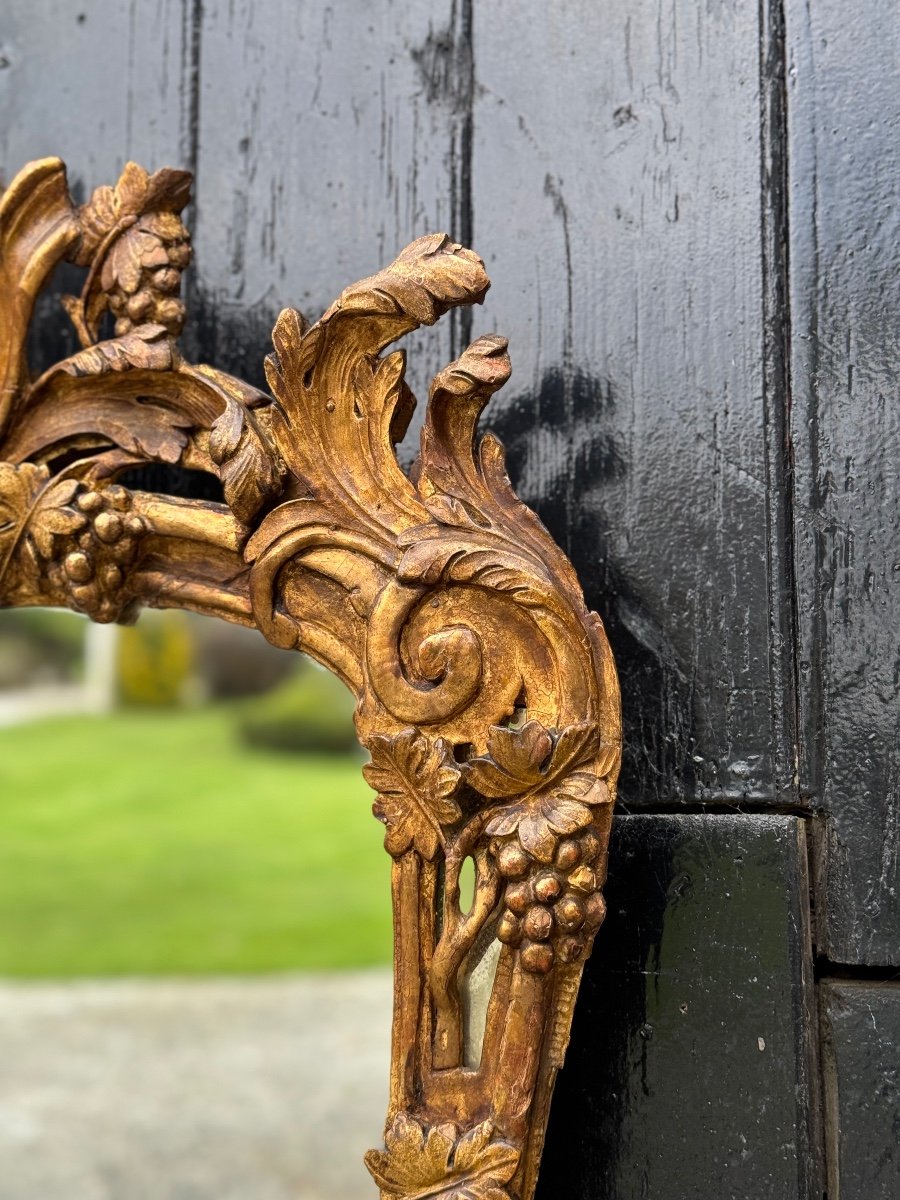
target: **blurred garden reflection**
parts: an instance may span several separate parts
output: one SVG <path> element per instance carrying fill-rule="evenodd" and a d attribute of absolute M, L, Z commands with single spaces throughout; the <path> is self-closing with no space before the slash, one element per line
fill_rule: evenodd
<path fill-rule="evenodd" d="M 167 1079 L 164 1047 L 171 1044 L 182 1117 L 193 1111 L 201 1127 L 182 1168 L 196 1174 L 197 1137 L 209 1162 L 191 1196 L 366 1196 L 372 1190 L 359 1157 L 379 1136 L 385 1105 L 390 1014 L 390 873 L 352 725 L 353 700 L 341 683 L 308 659 L 269 647 L 258 633 L 182 613 L 145 612 L 133 628 L 95 627 L 68 612 L 0 612 L 0 978 L 0 1011 L 13 1004 L 0 1029 L 31 1029 L 35 1042 L 0 1086 L 0 1159 L 10 1161 L 8 1116 L 33 1084 L 65 1091 L 72 1032 L 87 995 L 91 1022 L 97 1025 L 96 997 L 112 979 L 107 1021 L 125 1021 L 131 1054 L 147 1054 L 147 1078 Z M 105 1144 L 96 1176 L 120 1181 L 78 1192 L 79 1197 L 182 1195 L 177 1148 L 169 1150 L 165 1178 L 143 1190 L 141 1148 L 123 1131 L 118 1151 Z M 60 1050 L 40 1066 L 41 1019 L 15 1008 L 32 997 L 41 1012 L 50 995 L 70 1013 Z M 31 1143 L 23 1147 L 23 1190 L 0 1190 L 0 1200 L 74 1195 L 41 1171 Z M 190 1039 L 194 1055 L 205 1042 L 208 1071 L 224 1073 L 219 1087 L 211 1087 L 198 1063 L 185 1076 L 175 1031 L 195 1023 L 204 1030 Z M 98 1066 L 110 1113 L 116 1110 L 115 1080 L 134 1079 L 142 1065 L 110 1062 Z M 235 1037 L 253 1057 L 252 1086 L 238 1067 L 226 1101 L 224 1055 L 234 1054 Z M 245 1137 L 255 1191 L 232 1191 L 242 1176 L 233 1139 Z M 300 1080 L 311 1104 L 318 1080 L 329 1099 L 315 1101 L 317 1116 L 284 1110 L 305 1100 L 292 1091 Z M 221 1124 L 231 1128 L 228 1153 L 215 1137 L 217 1092 L 222 1102 Z M 318 1150 L 288 1133 L 304 1122 L 318 1133 Z M 140 1011 L 144 993 L 156 1015 L 150 1034 Z M 366 1099 L 354 1129 L 341 1113 Z M 240 1090 L 249 1086 L 256 1099 L 241 1117 Z M 172 1036 L 158 1027 L 168 1004 Z M 296 1057 L 287 1092 L 284 1062 Z M 47 1109 L 40 1121 L 68 1119 Z M 315 1012 L 323 1005 L 321 1030 L 316 1034 Z M 253 1041 L 254 1021 L 267 1033 Z M 334 1138 L 322 1145 L 325 1126 Z"/>

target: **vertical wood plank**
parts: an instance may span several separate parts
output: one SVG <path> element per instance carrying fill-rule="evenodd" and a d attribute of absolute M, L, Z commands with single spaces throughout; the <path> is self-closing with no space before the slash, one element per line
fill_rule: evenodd
<path fill-rule="evenodd" d="M 799 1 L 788 4 L 792 184 L 790 206 L 793 412 L 792 427 L 796 465 L 796 529 L 803 713 L 803 772 L 814 803 L 829 814 L 820 854 L 819 950 L 840 964 L 900 964 L 900 452 L 900 409 L 896 387 L 900 369 L 900 211 L 898 205 L 900 102 L 900 10 L 887 0 L 852 8 L 831 0 L 809 5 Z"/>
<path fill-rule="evenodd" d="M 791 646 L 781 636 L 786 595 L 783 551 L 768 503 L 782 504 L 773 476 L 764 386 L 766 304 L 761 223 L 760 28 L 757 6 L 729 2 L 689 7 L 647 0 L 553 5 L 500 1 L 475 5 L 474 236 L 488 252 L 496 287 L 475 327 L 510 334 L 514 377 L 490 418 L 507 442 L 518 488 L 574 559 L 591 601 L 607 619 L 626 695 L 626 765 L 622 792 L 630 805 L 668 805 L 680 800 L 794 802 Z"/>
<path fill-rule="evenodd" d="M 264 4 L 205 3 L 200 50 L 202 83 L 199 108 L 197 273 L 194 303 L 202 321 L 200 351 L 218 365 L 258 381 L 272 325 L 280 308 L 292 304 L 314 320 L 347 285 L 376 271 L 416 236 L 437 231 L 466 236 L 457 191 L 467 67 L 461 8 L 451 0 L 426 6 L 407 0 L 381 4 L 276 1 Z M 408 379 L 422 402 L 431 376 L 452 357 L 449 323 L 411 338 Z"/>
<path fill-rule="evenodd" d="M 895 1200 L 900 1188 L 900 1067 L 897 1048 L 900 1043 L 900 984 L 832 980 L 823 982 L 820 1001 L 826 1104 L 826 1126 L 829 1197 L 835 1200 Z"/>

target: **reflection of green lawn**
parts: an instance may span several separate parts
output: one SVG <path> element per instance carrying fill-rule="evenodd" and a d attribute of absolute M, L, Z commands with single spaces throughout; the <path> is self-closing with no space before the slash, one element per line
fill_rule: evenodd
<path fill-rule="evenodd" d="M 300 968 L 331 968 L 390 961 L 389 858 L 381 848 L 381 828 L 370 815 L 372 796 L 354 759 L 275 755 L 241 749 L 226 711 L 213 709 L 194 713 L 125 713 L 103 718 L 66 718 L 0 731 L 0 975 L 34 977 L 154 973 L 244 972 Z"/>

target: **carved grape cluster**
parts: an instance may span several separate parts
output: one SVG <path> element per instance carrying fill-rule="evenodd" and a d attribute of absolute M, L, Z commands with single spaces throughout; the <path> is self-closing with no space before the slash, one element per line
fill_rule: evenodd
<path fill-rule="evenodd" d="M 121 238 L 110 254 L 104 269 L 104 282 L 110 310 L 115 317 L 115 336 L 123 336 L 139 325 L 154 323 L 164 326 L 172 336 L 178 336 L 184 327 L 185 307 L 179 296 L 182 271 L 190 264 L 192 252 L 186 229 L 177 214 L 164 212 L 147 215 Z"/>
<path fill-rule="evenodd" d="M 76 264 L 90 268 L 81 297 L 62 297 L 63 304 L 74 322 L 83 346 L 94 345 L 99 339 L 102 316 L 108 309 L 115 319 L 115 335 L 122 338 L 138 326 L 160 324 L 175 338 L 182 332 L 186 310 L 179 297 L 181 274 L 191 260 L 189 237 L 180 215 L 190 197 L 190 173 L 164 168 L 151 175 L 136 163 L 128 162 L 115 186 L 103 186 L 95 189 L 88 203 L 78 210 L 79 237 L 72 254 Z"/>
<path fill-rule="evenodd" d="M 569 963 L 580 957 L 603 919 L 605 908 L 596 867 L 603 843 L 596 830 L 589 826 L 577 833 L 560 841 L 551 864 L 543 864 L 531 856 L 516 838 L 492 843 L 491 848 L 496 858 L 498 870 L 505 880 L 504 907 L 497 930 L 498 940 L 519 950 L 523 967 L 531 973 L 544 974 L 550 971 L 556 962 Z"/>
<path fill-rule="evenodd" d="M 149 529 L 143 517 L 131 511 L 132 496 L 124 487 L 114 485 L 101 491 L 80 490 L 69 506 L 71 532 L 60 554 L 54 556 L 47 566 L 47 574 L 54 587 L 66 595 L 69 606 L 100 622 L 110 622 L 120 619 L 127 603 L 123 588 L 127 570 L 135 561 L 141 539 Z"/>

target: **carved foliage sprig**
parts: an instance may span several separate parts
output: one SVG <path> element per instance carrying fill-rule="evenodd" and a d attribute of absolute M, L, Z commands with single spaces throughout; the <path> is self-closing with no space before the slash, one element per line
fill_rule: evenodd
<path fill-rule="evenodd" d="M 184 323 L 184 307 L 178 296 L 182 270 L 189 264 L 191 255 L 188 237 L 179 215 L 190 198 L 191 173 L 165 168 L 150 175 L 143 167 L 129 161 L 116 185 L 98 187 L 78 213 L 81 237 L 74 256 L 77 263 L 90 268 L 81 296 L 62 299 L 84 346 L 96 341 L 100 318 L 108 306 L 116 319 L 117 336 L 143 323 L 152 322 L 162 325 L 177 337 Z"/>
<path fill-rule="evenodd" d="M 383 1200 L 412 1200 L 417 1197 L 433 1200 L 509 1200 L 510 1194 L 506 1187 L 515 1174 L 520 1158 L 520 1150 L 499 1136 L 492 1122 L 488 1120 L 462 1133 L 452 1122 L 429 1126 L 401 1113 L 385 1133 L 386 1151 L 368 1151 L 366 1165 L 381 1190 Z"/>
<path fill-rule="evenodd" d="M 484 796 L 493 799 L 520 797 L 515 803 L 505 805 L 488 823 L 487 832 L 499 836 L 517 832 L 526 850 L 540 861 L 550 861 L 557 838 L 590 824 L 592 806 L 609 802 L 609 790 L 603 776 L 615 760 L 615 747 L 608 748 L 600 762 L 589 772 L 577 772 L 577 767 L 591 763 L 601 738 L 597 724 L 588 723 L 569 726 L 555 736 L 538 721 L 530 721 L 517 730 L 494 726 L 488 740 L 489 755 L 474 759 L 465 765 L 466 782 Z"/>
<path fill-rule="evenodd" d="M 101 185 L 93 191 L 90 201 L 79 210 L 79 219 L 82 230 L 82 237 L 76 261 L 83 265 L 89 265 L 110 235 L 119 227 L 147 212 L 161 212 L 180 213 L 190 199 L 191 176 L 189 172 L 166 168 L 157 171 L 151 175 L 141 166 L 130 161 L 124 168 L 116 186 Z"/>
<path fill-rule="evenodd" d="M 8 570 L 16 544 L 25 521 L 42 489 L 46 487 L 49 477 L 48 469 L 29 463 L 17 465 L 0 461 L 0 584 Z"/>
<path fill-rule="evenodd" d="M 497 929 L 499 940 L 518 950 L 525 971 L 546 975 L 557 961 L 572 962 L 583 954 L 604 917 L 605 907 L 599 891 L 602 881 L 601 857 L 606 843 L 612 798 L 606 777 L 617 762 L 617 746 L 602 746 L 598 725 L 584 722 L 555 733 L 534 720 L 516 730 L 495 727 L 489 737 L 487 754 L 464 765 L 466 782 L 486 797 L 501 801 L 484 827 L 499 873 L 505 881 L 504 906 Z"/>

